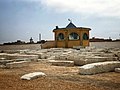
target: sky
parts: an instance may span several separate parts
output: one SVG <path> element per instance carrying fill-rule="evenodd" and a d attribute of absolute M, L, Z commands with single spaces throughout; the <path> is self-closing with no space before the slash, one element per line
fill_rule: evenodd
<path fill-rule="evenodd" d="M 90 37 L 107 38 L 111 37 L 113 39 L 119 39 L 120 37 L 120 0 L 0 0 L 0 43 L 10 42 L 14 42 L 18 40 L 23 40 L 21 41 L 29 42 L 29 38 L 30 40 L 31 36 L 36 43 L 39 39 L 39 33 L 41 33 L 43 41 L 44 40 L 54 40 L 54 35 L 53 30 L 55 26 L 59 26 L 59 28 L 63 28 L 66 27 L 69 23 L 68 19 L 71 19 L 74 24 L 78 27 L 87 27 L 92 29 L 90 32 Z"/>

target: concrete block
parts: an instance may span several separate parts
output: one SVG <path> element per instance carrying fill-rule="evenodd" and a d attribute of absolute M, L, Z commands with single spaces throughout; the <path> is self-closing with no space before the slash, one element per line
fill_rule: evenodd
<path fill-rule="evenodd" d="M 6 64 L 6 68 L 10 69 L 13 68 L 19 68 L 23 67 L 28 66 L 28 63 L 30 62 L 26 61 L 21 61 L 19 62 L 14 62 L 8 63 Z"/>
<path fill-rule="evenodd" d="M 46 76 L 46 74 L 42 72 L 34 72 L 32 73 L 26 74 L 21 77 L 22 80 L 29 80 L 38 78 L 44 76 Z"/>
<path fill-rule="evenodd" d="M 10 63 L 14 61 L 15 60 L 0 60 L 0 65 L 7 65 L 5 64 Z"/>
<path fill-rule="evenodd" d="M 0 58 L 5 58 L 6 60 L 7 56 L 7 53 L 0 53 Z"/>
<path fill-rule="evenodd" d="M 6 58 L 0 58 L 0 60 L 6 60 Z"/>
<path fill-rule="evenodd" d="M 0 69 L 5 69 L 7 67 L 4 65 L 0 65 Z"/>
<path fill-rule="evenodd" d="M 115 68 L 115 72 L 116 72 L 120 73 L 120 68 Z"/>
<path fill-rule="evenodd" d="M 11 54 L 16 53 L 20 53 L 20 50 L 3 50 L 4 53 L 8 53 Z"/>
<path fill-rule="evenodd" d="M 105 57 L 115 57 L 115 54 L 111 53 L 102 53 L 104 54 L 100 54 L 100 56 Z"/>
<path fill-rule="evenodd" d="M 101 73 L 107 72 L 114 71 L 115 68 L 119 68 L 120 66 L 120 61 L 108 61 L 106 62 L 101 62 L 97 63 L 87 64 L 83 66 L 82 65 L 79 69 L 79 73 L 85 75 L 89 75 Z"/>
<path fill-rule="evenodd" d="M 75 65 L 83 65 L 93 63 L 99 62 L 110 61 L 117 61 L 117 57 L 105 57 L 93 56 L 94 57 L 88 56 L 83 57 L 85 56 L 81 57 L 76 57 L 74 61 Z"/>
<path fill-rule="evenodd" d="M 53 64 L 51 65 L 60 66 L 74 66 L 74 61 L 62 61 L 58 60 L 60 61 L 56 60 L 49 60 L 49 63 Z"/>
<path fill-rule="evenodd" d="M 11 59 L 15 62 L 26 61 L 32 61 L 28 58 L 23 58 L 19 59 Z"/>
<path fill-rule="evenodd" d="M 47 59 L 49 60 L 55 60 L 55 56 L 52 56 Z"/>
<path fill-rule="evenodd" d="M 28 58 L 34 61 L 37 61 L 38 57 L 38 55 L 31 55 L 19 54 L 10 54 L 4 53 L 0 53 L 0 58 L 5 58 L 9 60 L 14 59 L 15 59 Z"/>
<path fill-rule="evenodd" d="M 68 55 L 67 58 L 67 60 L 75 61 L 74 60 L 75 55 Z"/>
<path fill-rule="evenodd" d="M 14 54 L 9 54 L 7 58 L 10 59 L 16 59 L 27 58 L 33 61 L 37 61 L 38 57 L 38 55 L 26 55 Z"/>
<path fill-rule="evenodd" d="M 59 59 L 60 57 L 60 60 L 67 60 L 67 55 L 60 55 Z"/>

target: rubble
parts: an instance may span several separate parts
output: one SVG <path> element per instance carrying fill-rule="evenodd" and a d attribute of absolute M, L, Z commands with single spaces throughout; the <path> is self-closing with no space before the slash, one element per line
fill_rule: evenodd
<path fill-rule="evenodd" d="M 29 62 L 35 61 L 36 62 L 48 62 L 52 64 L 52 65 L 63 66 L 80 66 L 88 64 L 96 63 L 100 62 L 113 61 L 119 61 L 120 59 L 120 50 L 118 47 L 117 49 L 113 48 L 103 48 L 87 47 L 74 47 L 74 49 L 68 48 L 57 48 L 43 49 L 31 50 L 27 49 L 23 50 L 3 50 L 0 54 L 0 62 L 1 68 L 3 67 L 12 68 L 16 67 L 20 67 L 25 66 L 20 63 L 24 62 L 23 63 L 28 61 Z"/>

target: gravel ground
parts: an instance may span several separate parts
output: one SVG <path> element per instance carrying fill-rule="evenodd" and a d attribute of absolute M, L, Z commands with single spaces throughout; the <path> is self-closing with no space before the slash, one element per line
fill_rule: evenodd
<path fill-rule="evenodd" d="M 23 68 L 7 69 L 0 69 L 0 90 L 120 90 L 120 73 L 111 72 L 107 73 L 98 74 L 94 75 L 79 75 L 78 72 L 78 67 L 73 67 L 55 66 L 51 66 L 50 64 L 41 62 L 34 62 L 30 63 L 29 64 L 28 66 Z M 46 77 L 42 77 L 32 80 L 29 81 L 23 80 L 20 79 L 21 76 L 27 73 L 35 72 L 36 71 L 40 71 L 46 73 L 47 75 Z"/>

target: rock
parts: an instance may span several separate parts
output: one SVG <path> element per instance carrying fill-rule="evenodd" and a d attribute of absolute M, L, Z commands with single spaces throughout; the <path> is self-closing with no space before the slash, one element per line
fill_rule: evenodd
<path fill-rule="evenodd" d="M 12 60 L 0 60 L 0 65 L 7 65 L 5 64 L 10 63 L 14 61 Z"/>
<path fill-rule="evenodd" d="M 24 55 L 14 54 L 12 55 L 8 55 L 9 58 L 15 59 L 28 58 L 32 60 L 33 61 L 37 61 L 38 57 L 38 55 Z"/>
<path fill-rule="evenodd" d="M 47 59 L 49 60 L 54 60 L 55 58 L 55 56 L 52 56 Z"/>
<path fill-rule="evenodd" d="M 120 66 L 120 61 L 109 61 L 105 62 L 101 62 L 89 64 L 82 66 L 79 68 L 79 73 L 82 74 L 90 75 L 93 74 L 101 73 L 105 72 L 114 71 L 115 68 L 119 68 Z"/>
<path fill-rule="evenodd" d="M 29 80 L 38 78 L 44 76 L 46 76 L 46 74 L 42 72 L 34 72 L 32 73 L 26 74 L 21 77 L 22 80 Z"/>
<path fill-rule="evenodd" d="M 115 68 L 115 72 L 119 72 L 120 74 L 120 68 Z"/>
<path fill-rule="evenodd" d="M 33 61 L 37 61 L 37 60 L 39 56 L 37 55 L 31 55 L 19 54 L 10 54 L 4 53 L 0 53 L 0 58 L 5 58 L 9 60 L 11 59 L 15 59 L 28 58 Z"/>
<path fill-rule="evenodd" d="M 5 60 L 7 58 L 0 58 L 0 60 Z"/>
<path fill-rule="evenodd" d="M 120 51 L 116 52 L 115 54 L 118 58 L 120 61 Z"/>
<path fill-rule="evenodd" d="M 60 66 L 74 66 L 74 61 L 66 61 L 54 60 L 49 60 L 49 63 L 53 64 L 51 65 Z"/>
<path fill-rule="evenodd" d="M 80 57 L 76 57 L 75 60 L 73 60 L 76 66 L 77 65 L 83 65 L 93 63 L 99 62 L 110 61 L 117 61 L 118 58 L 116 57 L 107 57 L 93 56 L 78 56 Z"/>
<path fill-rule="evenodd" d="M 100 56 L 105 57 L 115 57 L 115 54 L 111 53 L 101 53 Z"/>
<path fill-rule="evenodd" d="M 3 53 L 9 53 L 10 54 L 17 53 L 21 52 L 18 50 L 3 50 Z"/>
<path fill-rule="evenodd" d="M 28 58 L 23 58 L 19 59 L 11 59 L 15 62 L 26 61 L 32 61 Z"/>
<path fill-rule="evenodd" d="M 0 69 L 5 69 L 7 67 L 4 65 L 0 65 Z"/>
<path fill-rule="evenodd" d="M 8 53 L 0 53 L 0 58 L 5 58 L 6 60 L 7 56 L 6 54 Z"/>
<path fill-rule="evenodd" d="M 19 68 L 23 67 L 28 66 L 28 63 L 30 62 L 26 61 L 22 61 L 18 62 L 14 62 L 8 63 L 6 64 L 6 68 L 10 69 L 9 68 L 11 69 L 12 68 Z"/>

